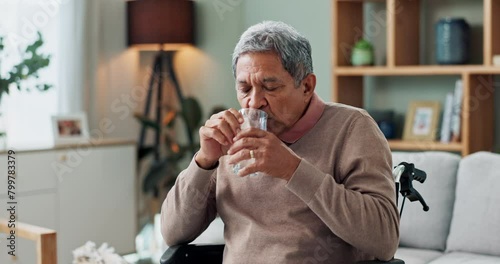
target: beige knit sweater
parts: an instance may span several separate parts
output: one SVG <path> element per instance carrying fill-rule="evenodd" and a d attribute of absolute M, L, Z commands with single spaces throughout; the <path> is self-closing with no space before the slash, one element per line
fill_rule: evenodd
<path fill-rule="evenodd" d="M 225 242 L 224 263 L 353 263 L 359 260 L 380 259 L 391 259 L 398 245 L 399 231 L 399 217 L 395 203 L 395 190 L 391 172 L 391 154 L 386 141 L 373 119 L 363 110 L 339 104 L 328 103 L 321 117 L 314 127 L 295 143 L 288 146 L 303 159 L 289 182 L 266 175 L 240 178 L 233 174 L 224 157 L 220 159 L 218 168 L 211 171 L 200 169 L 194 161 L 181 173 L 162 206 L 162 233 L 167 244 L 172 245 L 190 242 L 203 232 L 218 213 L 225 224 L 224 233 Z"/>

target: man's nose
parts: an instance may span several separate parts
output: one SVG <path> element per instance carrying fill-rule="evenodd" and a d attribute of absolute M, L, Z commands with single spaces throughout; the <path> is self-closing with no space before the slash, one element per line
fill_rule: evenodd
<path fill-rule="evenodd" d="M 259 109 L 267 104 L 266 98 L 265 97 L 264 92 L 259 89 L 252 89 L 252 90 L 249 103 L 249 107 L 252 108 Z"/>

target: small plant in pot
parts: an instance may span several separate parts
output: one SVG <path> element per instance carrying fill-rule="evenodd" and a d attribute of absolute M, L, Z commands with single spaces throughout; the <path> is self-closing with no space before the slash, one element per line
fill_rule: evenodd
<path fill-rule="evenodd" d="M 353 66 L 364 66 L 373 65 L 374 63 L 374 51 L 373 46 L 369 41 L 362 39 L 355 43 L 353 47 L 351 57 L 351 62 Z"/>

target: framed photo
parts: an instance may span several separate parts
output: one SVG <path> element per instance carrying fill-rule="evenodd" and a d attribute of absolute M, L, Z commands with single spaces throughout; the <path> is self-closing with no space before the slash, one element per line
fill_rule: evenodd
<path fill-rule="evenodd" d="M 436 136 L 438 132 L 438 125 L 441 107 L 440 102 L 438 101 L 415 101 L 410 103 L 406 117 L 403 136 L 403 140 L 415 140 L 432 141 L 436 140 Z"/>
<path fill-rule="evenodd" d="M 59 145 L 74 144 L 85 142 L 89 139 L 88 127 L 87 118 L 85 113 L 79 113 L 75 114 L 65 115 L 52 116 L 52 125 L 53 129 L 54 141 L 55 145 Z"/>

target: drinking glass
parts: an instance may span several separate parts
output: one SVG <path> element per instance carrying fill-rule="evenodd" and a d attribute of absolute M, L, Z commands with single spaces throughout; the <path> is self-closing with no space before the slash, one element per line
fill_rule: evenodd
<path fill-rule="evenodd" d="M 263 130 L 267 130 L 267 113 L 263 111 L 258 109 L 248 108 L 243 108 L 238 111 L 243 115 L 244 122 L 240 126 L 241 130 L 252 128 L 258 128 Z M 251 159 L 244 160 L 233 166 L 233 171 L 236 175 L 239 171 L 239 170 L 250 164 L 255 162 L 255 158 L 249 158 Z M 253 173 L 249 176 L 254 176 L 258 175 L 258 173 Z"/>

